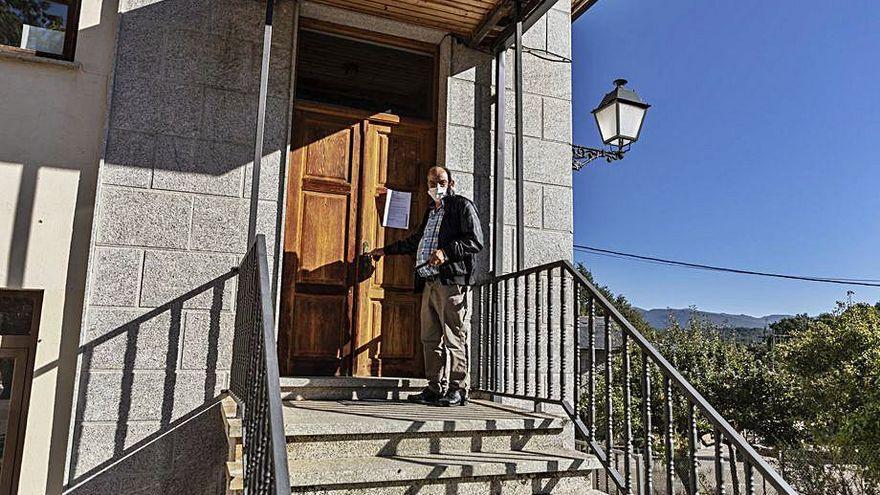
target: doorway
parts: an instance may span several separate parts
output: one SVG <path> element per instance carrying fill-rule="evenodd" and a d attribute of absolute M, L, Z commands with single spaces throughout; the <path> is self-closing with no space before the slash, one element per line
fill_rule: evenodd
<path fill-rule="evenodd" d="M 374 262 L 362 253 L 404 237 L 409 231 L 381 226 L 387 190 L 411 192 L 409 229 L 415 228 L 428 204 L 424 186 L 426 172 L 436 159 L 436 130 L 434 112 L 436 97 L 436 54 L 433 46 L 414 52 L 409 41 L 404 50 L 392 40 L 358 39 L 350 29 L 340 32 L 325 24 L 315 31 L 306 23 L 298 38 L 297 94 L 293 118 L 282 275 L 279 339 L 279 364 L 283 375 L 423 376 L 423 361 L 419 333 L 420 295 L 413 292 L 415 280 L 413 256 L 394 256 Z"/>

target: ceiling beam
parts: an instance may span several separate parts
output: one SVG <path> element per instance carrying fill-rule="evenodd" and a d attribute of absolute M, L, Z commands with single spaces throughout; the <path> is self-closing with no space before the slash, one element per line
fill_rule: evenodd
<path fill-rule="evenodd" d="M 473 33 L 467 44 L 472 47 L 478 47 L 480 44 L 493 29 L 498 26 L 500 20 L 512 10 L 513 0 L 499 0 L 497 5 L 485 16 Z"/>
<path fill-rule="evenodd" d="M 550 10 L 557 0 L 539 0 L 529 13 L 523 19 L 522 28 L 524 32 L 530 28 L 542 17 Z M 493 51 L 504 51 L 514 43 L 516 22 L 512 22 L 500 35 Z"/>
<path fill-rule="evenodd" d="M 574 21 L 599 1 L 597 0 L 573 0 L 572 3 L 571 17 L 571 21 L 574 22 Z"/>

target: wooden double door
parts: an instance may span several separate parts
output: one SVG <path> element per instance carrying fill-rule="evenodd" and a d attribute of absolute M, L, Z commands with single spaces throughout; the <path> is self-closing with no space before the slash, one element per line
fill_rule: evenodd
<path fill-rule="evenodd" d="M 294 115 L 284 246 L 279 339 L 279 359 L 282 375 L 423 376 L 423 361 L 419 333 L 420 296 L 412 291 L 415 280 L 413 256 L 391 256 L 374 262 L 362 254 L 406 236 L 408 230 L 381 227 L 387 189 L 411 192 L 410 229 L 417 227 L 427 203 L 425 177 L 435 155 L 436 134 L 432 122 L 402 119 L 390 114 L 372 114 L 344 108 L 299 103 Z"/>

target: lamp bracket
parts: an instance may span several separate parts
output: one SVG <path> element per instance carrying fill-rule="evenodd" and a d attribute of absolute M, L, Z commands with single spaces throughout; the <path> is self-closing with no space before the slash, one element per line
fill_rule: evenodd
<path fill-rule="evenodd" d="M 618 147 L 615 149 L 601 149 L 593 148 L 577 145 L 572 145 L 572 169 L 576 171 L 579 170 L 597 158 L 602 158 L 609 163 L 614 161 L 623 159 L 624 155 L 629 149 L 629 145 L 622 147 Z"/>

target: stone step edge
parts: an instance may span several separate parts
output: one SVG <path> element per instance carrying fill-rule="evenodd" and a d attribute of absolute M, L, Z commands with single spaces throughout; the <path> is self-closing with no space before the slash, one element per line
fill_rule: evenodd
<path fill-rule="evenodd" d="M 314 490 L 319 488 L 336 490 L 404 486 L 414 483 L 433 484 L 446 484 L 452 482 L 476 482 L 483 481 L 581 476 L 602 469 L 601 463 L 595 456 L 567 449 L 547 449 L 541 453 L 522 451 L 496 451 L 479 453 L 460 451 L 450 451 L 420 456 L 372 456 L 368 457 L 339 459 L 341 461 L 355 462 L 359 459 L 386 459 L 390 461 L 415 462 L 408 459 L 425 458 L 433 456 L 472 456 L 478 454 L 495 454 L 503 456 L 514 454 L 532 454 L 550 457 L 555 456 L 562 458 L 569 456 L 577 457 L 584 461 L 581 465 L 558 466 L 548 466 L 530 471 L 516 472 L 509 472 L 509 463 L 552 463 L 542 459 L 512 459 L 504 464 L 504 471 L 465 475 L 451 474 L 448 468 L 455 464 L 446 464 L 437 477 L 428 478 L 414 475 L 404 476 L 394 479 L 369 479 L 358 481 L 347 480 L 336 483 L 325 480 L 313 483 L 296 484 L 296 475 L 305 472 L 302 465 L 306 464 L 327 461 L 298 461 L 294 459 L 288 459 L 288 465 L 291 476 L 291 487 L 293 492 Z M 498 465 L 500 462 L 477 462 L 472 463 L 471 468 L 481 465 Z M 381 476 L 381 471 L 372 471 L 367 469 L 363 472 L 368 475 Z M 436 467 L 445 465 L 438 462 Z M 399 468 L 396 474 L 400 474 Z"/>
<path fill-rule="evenodd" d="M 282 392 L 294 389 L 325 388 L 335 388 L 348 389 L 355 388 L 364 389 L 368 388 L 383 389 L 420 389 L 427 386 L 427 380 L 418 378 L 371 377 L 335 377 L 318 376 L 314 377 L 280 377 L 279 381 Z"/>
<path fill-rule="evenodd" d="M 454 430 L 396 431 L 379 432 L 371 431 L 336 433 L 300 433 L 293 431 L 285 431 L 286 443 L 324 441 L 350 441 L 401 438 L 456 437 L 467 437 L 479 435 L 496 436 L 502 436 L 516 434 L 551 435 L 563 434 L 564 426 L 561 422 L 557 424 L 555 422 L 549 425 L 542 425 L 531 427 L 517 425 L 513 426 L 491 429 L 476 427 Z M 227 437 L 233 439 L 242 439 L 241 418 L 227 419 Z"/>

